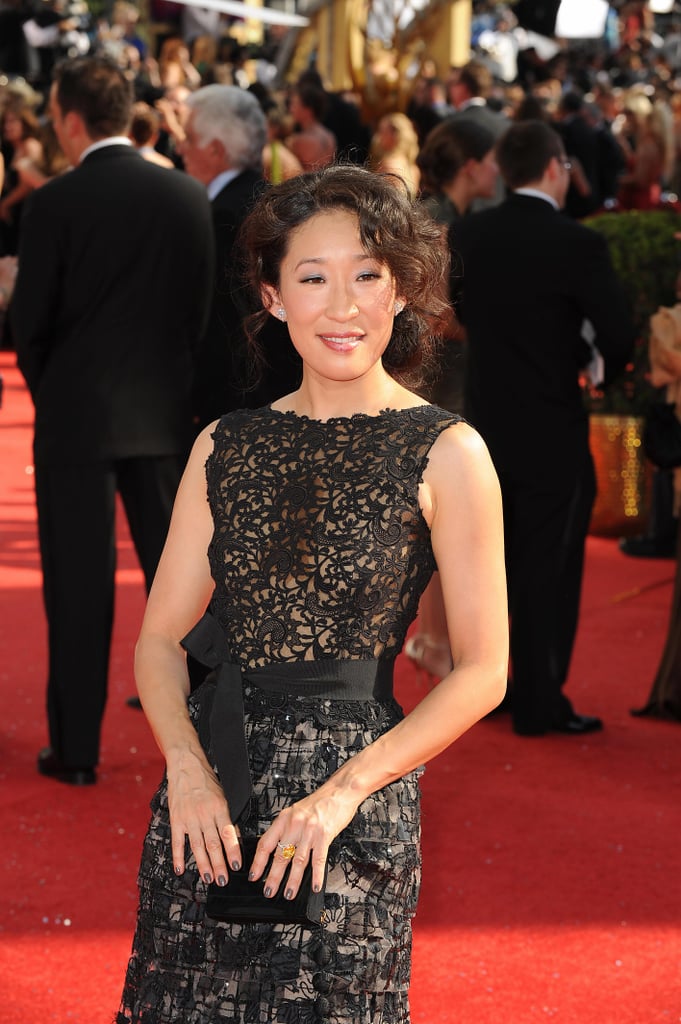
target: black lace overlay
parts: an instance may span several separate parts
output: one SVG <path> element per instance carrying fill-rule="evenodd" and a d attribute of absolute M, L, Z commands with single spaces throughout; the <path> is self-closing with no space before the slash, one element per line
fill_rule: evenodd
<path fill-rule="evenodd" d="M 207 468 L 208 492 L 216 528 L 209 555 L 217 587 L 212 609 L 225 631 L 236 661 L 253 667 L 277 661 L 395 657 L 434 566 L 429 534 L 418 507 L 418 486 L 432 442 L 459 417 L 426 406 L 322 423 L 268 410 L 232 413 L 220 422 Z M 215 1024 L 225 1021 L 271 1024 L 409 1024 L 408 990 L 411 960 L 411 928 L 420 882 L 419 772 L 413 772 L 369 797 L 330 848 L 325 924 L 320 930 L 288 925 L 228 925 L 204 917 L 206 890 L 188 846 L 185 874 L 173 875 L 165 780 L 155 795 L 139 873 L 140 905 L 136 932 L 117 1024 Z M 244 687 L 245 728 L 254 793 L 244 831 L 259 835 L 284 807 L 313 791 L 347 759 L 396 724 L 403 714 L 395 701 L 332 700 L 270 691 L 249 684 Z M 190 698 L 190 714 L 197 725 L 203 697 L 201 688 Z"/>
<path fill-rule="evenodd" d="M 264 409 L 255 417 L 243 410 L 221 419 L 207 466 L 209 500 L 216 527 L 208 555 L 216 587 L 211 609 L 226 632 L 235 661 L 253 666 L 281 660 L 396 657 L 403 644 L 406 630 L 416 614 L 418 599 L 434 569 L 428 529 L 418 506 L 418 489 L 431 447 L 439 432 L 459 418 L 430 405 L 385 413 L 375 417 L 359 415 L 322 422 Z"/>

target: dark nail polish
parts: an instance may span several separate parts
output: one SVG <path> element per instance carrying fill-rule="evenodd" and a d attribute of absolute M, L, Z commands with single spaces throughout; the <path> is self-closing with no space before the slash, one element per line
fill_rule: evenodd
<path fill-rule="evenodd" d="M 250 881 L 254 881 L 255 879 L 255 873 L 252 871 L 250 871 L 248 875 L 248 880 Z"/>
<path fill-rule="evenodd" d="M 317 884 L 316 883 L 313 887 L 313 891 L 314 893 L 318 893 L 321 891 L 321 887 Z"/>
<path fill-rule="evenodd" d="M 226 885 L 227 884 L 227 880 L 224 875 L 220 875 L 217 880 L 217 884 L 222 887 Z"/>
<path fill-rule="evenodd" d="M 174 870 L 176 875 L 182 875 L 183 871 L 181 867 L 177 866 L 176 866 Z"/>
<path fill-rule="evenodd" d="M 287 889 L 285 893 L 285 898 L 290 901 L 293 897 L 293 890 L 289 888 L 290 889 Z"/>
<path fill-rule="evenodd" d="M 268 898 L 272 895 L 272 891 L 271 887 L 267 886 L 264 890 L 264 895 L 267 899 Z"/>
<path fill-rule="evenodd" d="M 236 871 L 240 870 L 241 866 L 240 862 L 238 860 L 234 860 L 231 865 L 233 870 Z"/>
<path fill-rule="evenodd" d="M 212 875 L 208 872 L 206 872 L 203 877 L 205 882 L 209 885 L 212 881 Z"/>

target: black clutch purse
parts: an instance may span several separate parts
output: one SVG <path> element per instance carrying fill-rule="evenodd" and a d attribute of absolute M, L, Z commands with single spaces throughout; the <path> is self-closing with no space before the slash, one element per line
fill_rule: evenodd
<path fill-rule="evenodd" d="M 656 401 L 649 406 L 644 423 L 643 436 L 643 447 L 646 455 L 653 464 L 662 469 L 670 469 L 681 466 L 681 422 L 677 417 L 674 405 L 663 401 Z"/>
<path fill-rule="evenodd" d="M 264 882 L 272 862 L 271 858 L 262 877 L 256 881 L 248 880 L 248 871 L 252 862 L 257 844 L 257 837 L 241 837 L 242 867 L 237 871 L 230 869 L 227 886 L 219 886 L 214 882 L 207 887 L 206 915 L 215 920 L 230 923 L 293 923 L 311 927 L 323 924 L 326 872 L 322 889 L 319 893 L 312 892 L 312 869 L 310 863 L 306 866 L 300 886 L 294 899 L 288 900 L 284 898 L 288 868 L 274 897 L 264 897 Z"/>

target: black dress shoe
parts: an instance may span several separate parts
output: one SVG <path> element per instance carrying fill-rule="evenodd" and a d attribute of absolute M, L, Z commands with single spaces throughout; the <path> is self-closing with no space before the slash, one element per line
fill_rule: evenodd
<path fill-rule="evenodd" d="M 552 726 L 552 731 L 568 734 L 579 735 L 599 731 L 603 729 L 603 723 L 601 719 L 595 716 L 581 715 L 573 712 L 571 716 L 562 722 Z"/>
<path fill-rule="evenodd" d="M 602 730 L 603 726 L 602 720 L 593 716 L 579 715 L 574 711 L 566 720 L 545 728 L 537 726 L 514 723 L 513 730 L 517 735 L 526 736 L 544 736 L 548 733 L 555 732 L 571 735 L 581 735 Z"/>
<path fill-rule="evenodd" d="M 547 730 L 542 728 L 518 725 L 514 724 L 513 727 L 513 731 L 516 735 L 528 737 L 533 737 L 546 736 Z"/>
<path fill-rule="evenodd" d="M 68 766 L 59 760 L 52 749 L 48 747 L 40 751 L 37 761 L 37 769 L 40 774 L 64 783 L 77 786 L 93 785 L 96 781 L 96 773 L 93 766 Z"/>
<path fill-rule="evenodd" d="M 651 536 L 642 535 L 637 537 L 623 538 L 619 541 L 619 549 L 628 556 L 646 558 L 674 558 L 676 554 L 676 543 L 675 539 L 664 540 Z"/>

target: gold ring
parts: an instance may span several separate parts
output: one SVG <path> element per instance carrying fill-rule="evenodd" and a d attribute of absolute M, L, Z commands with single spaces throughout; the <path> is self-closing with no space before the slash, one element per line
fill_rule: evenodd
<path fill-rule="evenodd" d="M 281 852 L 282 858 L 287 861 L 292 859 L 294 857 L 296 850 L 296 845 L 292 843 L 285 843 L 279 842 L 277 845 Z"/>

